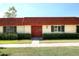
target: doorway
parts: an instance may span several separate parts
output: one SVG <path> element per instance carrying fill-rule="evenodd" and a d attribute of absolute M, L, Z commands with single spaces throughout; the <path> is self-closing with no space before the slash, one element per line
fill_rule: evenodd
<path fill-rule="evenodd" d="M 32 37 L 42 37 L 42 26 L 32 26 Z"/>

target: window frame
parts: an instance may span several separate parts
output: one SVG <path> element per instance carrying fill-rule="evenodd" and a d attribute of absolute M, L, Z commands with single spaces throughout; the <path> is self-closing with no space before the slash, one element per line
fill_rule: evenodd
<path fill-rule="evenodd" d="M 76 28 L 76 32 L 79 33 L 79 25 L 77 25 Z"/>
<path fill-rule="evenodd" d="M 64 32 L 65 28 L 64 30 L 64 25 L 54 25 L 52 26 L 51 27 L 51 32 L 57 33 L 61 33 Z"/>
<path fill-rule="evenodd" d="M 4 26 L 3 28 L 3 32 L 6 33 L 16 33 L 16 26 Z M 9 28 L 8 29 L 8 27 L 9 27 Z M 11 30 L 11 31 L 10 32 L 10 30 Z"/>

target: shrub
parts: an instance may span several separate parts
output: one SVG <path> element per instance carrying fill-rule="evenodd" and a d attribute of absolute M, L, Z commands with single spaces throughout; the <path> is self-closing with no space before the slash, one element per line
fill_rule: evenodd
<path fill-rule="evenodd" d="M 0 47 L 0 49 L 7 49 L 4 47 Z"/>
<path fill-rule="evenodd" d="M 3 52 L 0 56 L 9 56 L 9 54 L 5 54 Z"/>
<path fill-rule="evenodd" d="M 11 33 L 3 33 L 5 34 L 0 34 L 0 39 L 5 40 L 13 40 L 17 39 L 17 34 Z"/>
<path fill-rule="evenodd" d="M 22 33 L 18 34 L 14 33 L 3 33 L 5 34 L 0 34 L 0 39 L 3 40 L 11 40 L 22 39 L 20 40 L 25 39 L 31 39 L 31 34 Z"/>
<path fill-rule="evenodd" d="M 79 39 L 79 34 L 75 33 L 50 33 L 52 34 L 45 33 L 47 34 L 43 34 L 43 38 L 46 39 Z"/>
<path fill-rule="evenodd" d="M 20 34 L 16 34 L 18 35 L 18 39 L 30 39 L 31 38 L 31 34 L 22 33 L 18 33 Z"/>

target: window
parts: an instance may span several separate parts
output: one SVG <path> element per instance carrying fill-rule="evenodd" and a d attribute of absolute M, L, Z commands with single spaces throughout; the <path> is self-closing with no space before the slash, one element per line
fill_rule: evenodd
<path fill-rule="evenodd" d="M 4 33 L 16 33 L 16 27 L 14 26 L 5 26 L 4 29 Z"/>
<path fill-rule="evenodd" d="M 76 30 L 78 34 L 79 32 L 79 26 L 77 26 L 77 30 Z"/>
<path fill-rule="evenodd" d="M 64 26 L 59 26 L 55 25 L 57 26 L 51 26 L 51 32 L 64 32 Z"/>

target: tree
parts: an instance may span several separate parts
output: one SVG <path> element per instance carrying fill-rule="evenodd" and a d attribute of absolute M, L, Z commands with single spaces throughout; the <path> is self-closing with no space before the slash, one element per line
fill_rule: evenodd
<path fill-rule="evenodd" d="M 9 8 L 7 12 L 6 11 L 4 17 L 7 18 L 15 18 L 16 17 L 16 13 L 17 11 L 14 6 L 13 6 Z"/>

